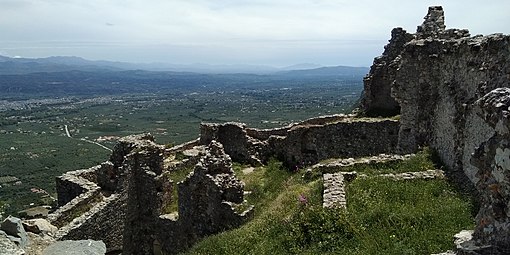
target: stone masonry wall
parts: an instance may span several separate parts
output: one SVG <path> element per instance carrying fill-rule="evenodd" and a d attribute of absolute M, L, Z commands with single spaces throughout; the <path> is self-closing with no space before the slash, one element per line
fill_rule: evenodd
<path fill-rule="evenodd" d="M 288 167 L 300 167 L 306 165 L 311 165 L 325 159 L 344 157 L 348 158 L 355 157 L 375 155 L 382 153 L 390 153 L 396 151 L 398 136 L 398 121 L 386 119 L 380 120 L 360 119 L 347 119 L 338 122 L 322 125 L 300 126 L 296 126 L 289 130 L 285 137 L 278 136 L 274 136 L 269 139 L 268 144 L 269 151 L 283 161 Z"/>
<path fill-rule="evenodd" d="M 313 164 L 324 159 L 338 157 L 354 157 L 376 155 L 382 153 L 392 153 L 396 152 L 398 137 L 399 122 L 391 119 L 380 119 L 358 118 L 348 115 L 321 117 L 294 124 L 286 128 L 269 129 L 263 130 L 246 128 L 244 124 L 235 123 L 215 124 L 201 124 L 201 143 L 204 144 L 213 140 L 220 142 L 224 147 L 226 152 L 234 161 L 247 163 L 256 165 L 267 161 L 274 156 L 283 161 L 286 166 L 293 167 Z"/>
<path fill-rule="evenodd" d="M 473 112 L 472 107 L 473 102 L 494 88 L 507 86 L 510 78 L 510 37 L 499 34 L 487 36 L 463 37 L 467 34 L 466 30 L 447 30 L 443 31 L 429 32 L 433 37 L 429 37 L 413 40 L 404 47 L 400 57 L 399 71 L 396 76 L 393 89 L 393 93 L 401 107 L 401 121 L 399 147 L 403 152 L 413 152 L 421 146 L 428 145 L 437 151 L 441 159 L 450 169 L 449 173 L 461 182 L 468 183 L 467 178 L 476 183 L 476 171 L 469 162 L 470 154 L 484 141 L 491 137 L 494 131 L 479 117 Z M 425 24 L 431 22 L 427 19 L 422 26 L 431 27 L 435 26 Z"/>
<path fill-rule="evenodd" d="M 391 32 L 391 38 L 388 44 L 383 48 L 385 49 L 382 55 L 375 58 L 368 75 L 364 79 L 364 90 L 361 99 L 360 109 L 362 114 L 368 116 L 388 116 L 397 115 L 400 110 L 400 106 L 391 95 L 391 89 L 398 67 L 398 57 L 404 45 L 408 42 L 414 39 L 414 35 L 406 32 L 403 28 L 394 28 Z"/>
<path fill-rule="evenodd" d="M 452 179 L 470 189 L 475 187 L 480 197 L 481 208 L 476 220 L 477 224 L 472 241 L 460 246 L 458 254 L 509 254 L 510 213 L 509 204 L 510 198 L 508 176 L 510 157 L 507 149 L 510 145 L 508 134 L 508 108 L 510 104 L 510 92 L 507 88 L 510 84 L 510 36 L 499 34 L 470 37 L 468 30 L 445 29 L 443 8 L 431 6 L 423 24 L 419 26 L 413 39 L 403 45 L 398 55 L 390 65 L 398 65 L 391 90 L 393 96 L 400 105 L 401 112 L 398 147 L 400 154 L 413 152 L 424 146 L 429 146 L 434 149 L 447 168 L 446 174 Z"/>
<path fill-rule="evenodd" d="M 94 240 L 102 240 L 105 244 L 107 248 L 107 252 L 118 251 L 122 250 L 124 225 L 123 219 L 125 218 L 126 208 L 126 204 L 125 197 L 120 197 L 117 195 L 113 195 L 98 203 L 83 215 L 75 219 L 75 221 L 59 230 L 57 238 L 60 240 L 85 240 L 89 239 Z"/>
<path fill-rule="evenodd" d="M 470 250 L 474 250 L 481 254 L 510 254 L 510 88 L 499 88 L 492 91 L 477 101 L 474 107 L 476 112 L 489 125 L 496 131 L 494 135 L 485 141 L 478 147 L 473 155 L 471 160 L 474 166 L 478 168 L 476 187 L 480 194 L 481 200 L 481 207 L 476 218 L 477 225 L 473 234 L 472 245 Z M 467 244 L 463 247 L 469 247 Z"/>
<path fill-rule="evenodd" d="M 244 203 L 244 183 L 237 179 L 232 169 L 232 162 L 229 156 L 225 153 L 222 145 L 213 140 L 208 146 L 205 154 L 196 165 L 193 172 L 183 181 L 178 184 L 178 195 L 179 209 L 177 218 L 158 217 L 157 237 L 163 251 L 168 254 L 175 254 L 184 251 L 203 237 L 221 232 L 241 225 L 249 218 L 253 211 L 253 206 L 248 206 L 246 210 L 239 211 L 235 208 Z"/>

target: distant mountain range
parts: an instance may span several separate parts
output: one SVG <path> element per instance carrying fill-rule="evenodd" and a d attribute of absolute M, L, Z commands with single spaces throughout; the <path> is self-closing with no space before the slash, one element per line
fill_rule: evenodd
<path fill-rule="evenodd" d="M 104 72 L 134 70 L 159 71 L 186 72 L 209 74 L 233 74 L 237 73 L 258 74 L 271 74 L 290 76 L 290 75 L 303 76 L 355 76 L 364 75 L 370 70 L 366 67 L 355 67 L 343 66 L 325 67 L 315 64 L 307 63 L 299 64 L 281 68 L 259 65 L 222 65 L 196 64 L 184 65 L 165 63 L 134 63 L 107 61 L 94 61 L 72 56 L 58 56 L 43 58 L 12 58 L 4 56 L 0 56 L 0 75 L 25 74 L 43 72 L 57 72 L 74 71 L 97 72 Z"/>

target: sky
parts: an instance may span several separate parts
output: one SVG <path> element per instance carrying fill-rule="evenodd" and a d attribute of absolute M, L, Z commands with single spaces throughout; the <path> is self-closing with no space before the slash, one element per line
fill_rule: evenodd
<path fill-rule="evenodd" d="M 381 54 L 393 27 L 402 27 L 410 32 L 415 32 L 416 26 L 421 24 L 429 6 L 442 5 L 445 11 L 445 21 L 447 28 L 468 28 L 472 34 L 510 33 L 510 0 L 481 1 L 477 0 L 386 0 L 382 1 L 354 0 L 85 0 L 0 0 L 0 56 L 20 57 L 77 56 L 93 60 L 106 60 L 142 63 L 161 62 L 180 64 L 204 63 L 209 64 L 240 64 L 284 66 L 302 63 L 312 63 L 322 65 L 370 66 L 374 57 Z"/>

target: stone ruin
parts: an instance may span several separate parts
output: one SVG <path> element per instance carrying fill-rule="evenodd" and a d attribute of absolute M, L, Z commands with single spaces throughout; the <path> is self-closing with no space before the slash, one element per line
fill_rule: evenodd
<path fill-rule="evenodd" d="M 359 119 L 351 115 L 333 115 L 314 118 L 282 128 L 270 129 L 252 129 L 240 123 L 202 124 L 200 139 L 170 148 L 155 144 L 152 136 L 147 134 L 123 137 L 115 147 L 109 161 L 88 169 L 72 171 L 57 177 L 58 204 L 60 208 L 49 216 L 49 220 L 60 229 L 56 233 L 57 240 L 82 240 L 87 239 L 102 240 L 106 245 L 108 252 L 120 251 L 124 254 L 151 254 L 156 253 L 175 254 L 184 251 L 203 237 L 237 227 L 250 218 L 253 208 L 244 201 L 244 184 L 236 178 L 232 168 L 232 161 L 249 164 L 256 166 L 265 163 L 274 155 L 285 163 L 289 168 L 309 165 L 331 157 L 354 157 L 378 155 L 383 152 L 395 152 L 398 140 L 398 121 L 390 119 Z M 175 183 L 166 176 L 173 171 L 184 171 L 194 169 L 183 182 Z M 178 212 L 164 212 L 164 207 L 178 200 Z M 172 189 L 177 184 L 178 197 L 172 196 Z M 177 154 L 188 155 L 182 159 L 175 159 Z"/>
<path fill-rule="evenodd" d="M 205 147 L 204 155 L 198 154 L 193 158 L 180 161 L 178 165 L 170 165 L 164 168 L 164 159 L 172 151 L 154 143 L 152 136 L 148 134 L 123 137 L 115 147 L 109 160 L 98 166 L 88 169 L 69 172 L 57 178 L 57 182 L 60 208 L 49 216 L 50 221 L 59 228 L 55 239 L 64 240 L 76 240 L 89 239 L 102 240 L 106 245 L 108 252 L 120 251 L 124 254 L 153 254 L 158 251 L 162 251 L 166 254 L 175 254 L 184 250 L 202 238 L 241 225 L 250 217 L 253 206 L 243 206 L 244 184 L 234 176 L 231 158 L 224 153 L 222 145 L 214 141 Z M 178 212 L 163 214 L 163 207 L 177 199 L 171 194 L 174 183 L 166 177 L 167 172 L 180 170 L 189 166 L 190 162 L 196 164 L 192 173 L 183 181 L 177 184 L 178 196 Z M 183 146 L 177 149 L 181 151 L 190 146 Z"/>
<path fill-rule="evenodd" d="M 256 165 L 266 163 L 271 156 L 280 159 L 289 169 L 315 164 L 324 159 L 343 157 L 347 158 L 374 155 L 382 153 L 395 153 L 397 149 L 399 122 L 393 119 L 386 119 L 356 118 L 352 115 L 339 114 L 314 118 L 290 125 L 286 127 L 273 129 L 259 129 L 247 128 L 244 124 L 236 123 L 212 124 L 202 123 L 201 128 L 200 144 L 206 144 L 213 140 L 217 140 L 224 145 L 226 153 L 230 155 L 234 161 Z"/>
<path fill-rule="evenodd" d="M 371 70 L 365 79 L 365 92 L 363 96 L 360 112 L 369 116 L 387 112 L 400 113 L 400 123 L 398 149 L 400 153 L 411 153 L 423 146 L 428 146 L 435 151 L 446 168 L 445 174 L 466 189 L 473 191 L 480 197 L 481 208 L 476 220 L 477 225 L 471 241 L 458 246 L 458 254 L 510 254 L 510 231 L 508 203 L 509 199 L 508 188 L 509 155 L 505 154 L 507 143 L 506 123 L 509 95 L 506 90 L 510 85 L 510 36 L 501 34 L 470 36 L 467 29 L 446 29 L 444 22 L 444 13 L 441 6 L 430 7 L 425 20 L 415 34 L 409 34 L 399 27 L 393 30 L 391 39 L 382 56 L 375 59 Z"/>
<path fill-rule="evenodd" d="M 277 157 L 289 168 L 308 166 L 329 158 L 354 158 L 374 156 L 383 153 L 413 153 L 425 145 L 435 150 L 446 167 L 445 175 L 480 197 L 481 207 L 472 236 L 457 244 L 456 254 L 510 254 L 509 188 L 510 154 L 509 146 L 510 86 L 510 36 L 499 34 L 471 37 L 466 29 L 445 29 L 443 8 L 431 6 L 424 22 L 413 35 L 398 27 L 392 30 L 391 38 L 382 55 L 374 59 L 374 63 L 364 82 L 364 92 L 361 100 L 360 113 L 363 117 L 352 115 L 337 115 L 320 117 L 276 129 L 254 129 L 238 123 L 202 124 L 199 139 L 168 149 L 156 144 L 150 135 L 124 137 L 115 148 L 109 161 L 90 169 L 73 171 L 57 178 L 58 203 L 61 207 L 48 218 L 58 227 L 57 238 L 63 240 L 99 239 L 104 241 L 108 251 L 120 251 L 124 254 L 152 254 L 160 251 L 170 254 L 181 252 L 203 237 L 239 226 L 249 218 L 252 207 L 243 207 L 243 184 L 235 176 L 231 168 L 231 161 L 250 164 L 255 166 L 266 163 L 270 157 Z M 162 208 L 175 199 L 171 191 L 176 184 L 164 176 L 168 172 L 180 170 L 194 166 L 193 173 L 178 185 L 178 212 L 164 214 Z M 169 160 L 179 152 L 190 156 L 184 159 Z M 369 118 L 365 116 L 392 116 L 400 113 L 400 118 Z M 342 195 L 330 204 L 343 206 Z M 407 176 L 389 176 L 389 178 L 412 178 Z M 431 177 L 442 176 L 442 173 L 430 173 Z M 332 183 L 338 182 L 338 176 L 332 176 Z"/>

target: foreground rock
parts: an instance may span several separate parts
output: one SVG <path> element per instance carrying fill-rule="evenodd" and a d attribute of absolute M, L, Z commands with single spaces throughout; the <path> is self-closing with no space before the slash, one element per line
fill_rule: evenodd
<path fill-rule="evenodd" d="M 480 194 L 481 198 L 481 207 L 476 218 L 477 225 L 473 234 L 472 244 L 469 250 L 476 251 L 485 254 L 510 254 L 510 88 L 500 88 L 492 91 L 476 102 L 477 109 L 479 114 L 496 132 L 491 138 L 478 147 L 473 156 L 472 161 L 473 165 L 479 169 L 477 173 L 478 182 L 476 183 L 476 187 Z"/>
<path fill-rule="evenodd" d="M 26 252 L 14 242 L 11 239 L 5 232 L 1 231 L 0 232 L 0 254 L 18 255 L 22 255 Z"/>
<path fill-rule="evenodd" d="M 0 227 L 0 228 L 4 233 L 8 235 L 8 238 L 22 248 L 25 248 L 29 243 L 27 234 L 24 228 L 23 227 L 21 219 L 10 216 L 9 215 L 2 223 Z"/>
<path fill-rule="evenodd" d="M 57 227 L 53 225 L 45 219 L 32 219 L 28 220 L 24 220 L 22 223 L 25 230 L 36 234 L 40 234 L 52 236 L 56 233 L 58 229 Z"/>
<path fill-rule="evenodd" d="M 48 247 L 44 250 L 43 255 L 104 255 L 106 252 L 106 248 L 105 244 L 101 241 L 88 240 L 72 241 L 68 240 L 66 241 L 60 241 L 53 244 Z"/>

